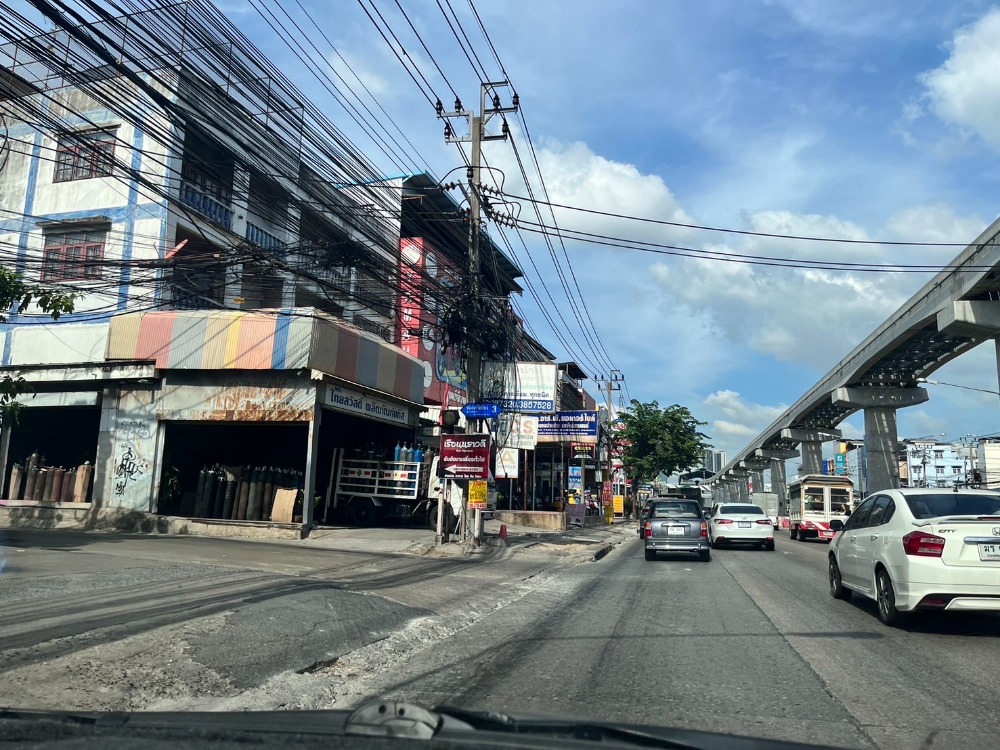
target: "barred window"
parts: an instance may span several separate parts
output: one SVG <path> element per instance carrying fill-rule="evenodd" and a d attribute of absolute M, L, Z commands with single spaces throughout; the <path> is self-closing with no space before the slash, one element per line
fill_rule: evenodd
<path fill-rule="evenodd" d="M 93 131 L 66 135 L 59 137 L 54 178 L 54 182 L 62 182 L 111 175 L 114 161 L 114 131 Z"/>
<path fill-rule="evenodd" d="M 43 253 L 42 281 L 88 280 L 101 278 L 107 231 L 93 229 L 70 232 L 46 234 Z"/>

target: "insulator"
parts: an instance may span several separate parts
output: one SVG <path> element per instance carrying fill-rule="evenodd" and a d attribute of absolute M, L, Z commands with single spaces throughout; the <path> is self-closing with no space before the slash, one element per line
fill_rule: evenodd
<path fill-rule="evenodd" d="M 504 136 L 508 136 L 509 134 L 509 128 L 508 124 L 506 120 L 504 120 L 502 124 L 502 126 L 501 131 Z"/>
<path fill-rule="evenodd" d="M 457 97 L 456 96 L 455 105 L 455 111 L 459 113 L 462 109 L 462 105 L 461 100 Z"/>
<path fill-rule="evenodd" d="M 493 97 L 493 103 L 494 109 L 500 109 L 501 103 L 499 95 L 495 93 Z"/>
<path fill-rule="evenodd" d="M 513 95 L 512 100 L 512 105 L 515 109 L 519 107 L 519 97 L 516 91 Z"/>
<path fill-rule="evenodd" d="M 440 116 L 444 111 L 444 107 L 440 99 L 438 99 L 435 105 L 435 109 L 436 113 Z"/>

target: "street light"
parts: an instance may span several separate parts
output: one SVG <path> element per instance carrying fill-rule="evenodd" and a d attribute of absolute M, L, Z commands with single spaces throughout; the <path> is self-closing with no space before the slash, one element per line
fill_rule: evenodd
<path fill-rule="evenodd" d="M 950 383 L 922 378 L 917 378 L 915 382 L 933 385 L 942 385 L 986 393 L 1000 397 L 1000 391 L 991 390 Z"/>

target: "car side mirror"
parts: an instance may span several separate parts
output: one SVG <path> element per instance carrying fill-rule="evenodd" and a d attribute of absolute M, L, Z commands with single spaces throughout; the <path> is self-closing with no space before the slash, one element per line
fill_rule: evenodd
<path fill-rule="evenodd" d="M 830 529 L 838 532 L 842 530 L 844 526 L 844 522 L 839 519 L 832 519 L 830 522 Z"/>

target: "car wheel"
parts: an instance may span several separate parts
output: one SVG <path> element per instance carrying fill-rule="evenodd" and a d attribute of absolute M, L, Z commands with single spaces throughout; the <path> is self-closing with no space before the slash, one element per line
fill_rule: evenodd
<path fill-rule="evenodd" d="M 796 540 L 798 536 L 798 532 L 797 527 L 792 527 L 789 532 L 789 538 L 792 540 Z"/>
<path fill-rule="evenodd" d="M 851 599 L 852 591 L 843 587 L 841 574 L 835 557 L 832 554 L 829 558 L 829 588 L 831 596 L 836 599 L 843 600 Z"/>
<path fill-rule="evenodd" d="M 799 528 L 796 539 L 801 542 L 805 542 L 807 538 L 806 532 L 804 530 L 800 529 Z"/>
<path fill-rule="evenodd" d="M 709 562 L 711 559 L 711 554 L 709 550 L 702 550 L 699 554 L 700 561 L 705 562 Z"/>
<path fill-rule="evenodd" d="M 878 607 L 877 613 L 879 621 L 888 626 L 899 626 L 906 617 L 896 609 L 894 589 L 890 577 L 884 569 L 880 569 L 876 574 L 876 599 Z"/>
<path fill-rule="evenodd" d="M 645 560 L 650 561 L 655 560 L 656 556 L 656 550 L 644 549 L 645 556 Z"/>
<path fill-rule="evenodd" d="M 764 549 L 767 551 L 774 551 L 775 547 L 775 545 L 774 541 L 769 541 L 771 542 L 766 542 L 764 545 Z"/>

